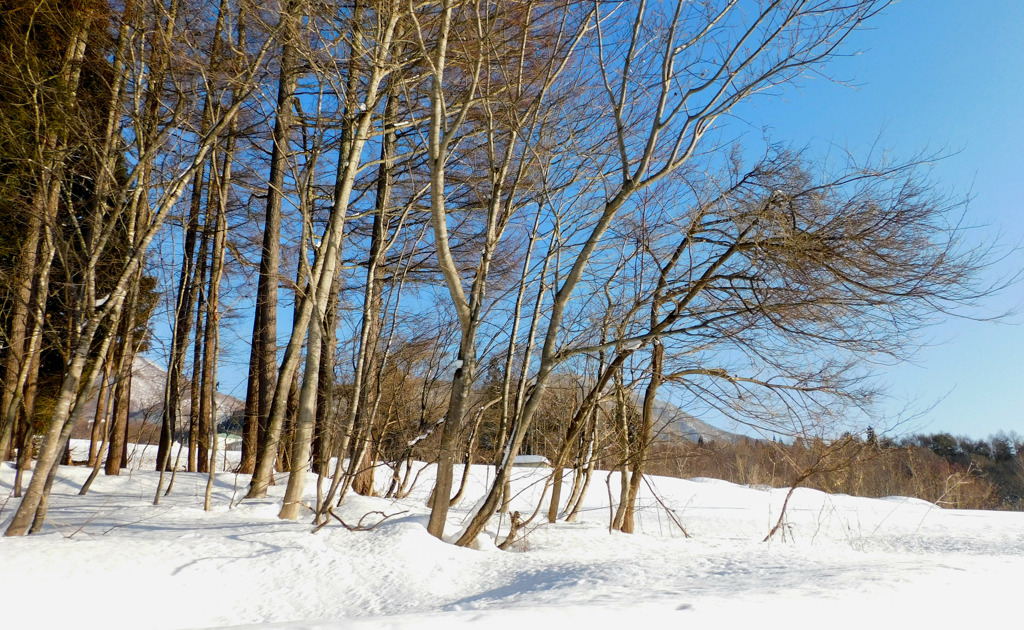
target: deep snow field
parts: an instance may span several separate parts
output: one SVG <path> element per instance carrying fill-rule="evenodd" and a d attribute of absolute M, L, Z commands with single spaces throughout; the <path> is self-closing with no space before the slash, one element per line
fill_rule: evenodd
<path fill-rule="evenodd" d="M 424 472 L 410 498 L 396 501 L 350 495 L 337 513 L 351 525 L 374 510 L 392 516 L 371 531 L 349 531 L 335 522 L 312 534 L 309 517 L 294 523 L 278 520 L 284 474 L 265 500 L 241 501 L 249 478 L 224 472 L 217 476 L 211 512 L 202 511 L 206 475 L 178 473 L 173 493 L 152 506 L 157 477 L 148 458 L 135 454 L 133 467 L 117 477 L 99 476 L 86 497 L 76 495 L 89 470 L 63 466 L 52 494 L 47 526 L 41 535 L 0 539 L 0 629 L 183 628 L 225 627 L 298 629 L 515 628 L 824 628 L 953 627 L 962 623 L 1016 627 L 1020 621 L 1024 564 L 1024 513 L 946 510 L 912 498 L 865 499 L 798 489 L 790 503 L 785 541 L 761 542 L 777 518 L 787 490 L 745 487 L 710 479 L 652 478 L 642 493 L 637 535 L 609 534 L 608 472 L 597 472 L 578 523 L 530 524 L 525 541 L 506 552 L 481 543 L 480 549 L 462 549 L 428 536 L 425 500 L 433 483 L 430 469 Z M 513 509 L 532 514 L 548 472 L 517 468 Z M 473 466 L 468 499 L 452 511 L 448 533 L 454 535 L 485 486 L 488 468 Z M 0 464 L 0 527 L 6 528 L 18 502 L 10 496 L 14 472 L 11 463 Z M 691 537 L 686 539 L 661 504 L 674 511 Z M 85 443 L 75 443 L 77 460 L 84 457 Z M 315 477 L 311 477 L 308 498 L 312 502 Z"/>

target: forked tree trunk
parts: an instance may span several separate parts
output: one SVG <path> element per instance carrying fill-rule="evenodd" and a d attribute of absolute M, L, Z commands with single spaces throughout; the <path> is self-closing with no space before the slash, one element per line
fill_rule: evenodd
<path fill-rule="evenodd" d="M 664 347 L 660 341 L 655 341 L 652 353 L 650 379 L 644 396 L 641 419 L 641 427 L 630 462 L 631 474 L 629 490 L 625 499 L 625 511 L 620 529 L 624 533 L 635 533 L 635 516 L 636 502 L 654 437 L 654 406 L 663 375 Z M 657 307 L 652 315 L 657 318 Z"/>

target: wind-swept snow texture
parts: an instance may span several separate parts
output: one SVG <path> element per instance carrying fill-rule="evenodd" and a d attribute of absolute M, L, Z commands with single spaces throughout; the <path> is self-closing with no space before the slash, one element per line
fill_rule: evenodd
<path fill-rule="evenodd" d="M 313 534 L 307 516 L 295 523 L 277 519 L 283 475 L 266 499 L 240 502 L 249 478 L 224 472 L 217 477 L 211 513 L 201 510 L 206 476 L 178 473 L 173 493 L 152 506 L 156 480 L 150 461 L 136 453 L 145 470 L 125 470 L 120 477 L 99 477 L 87 497 L 75 496 L 89 470 L 63 467 L 54 488 L 47 527 L 42 535 L 0 539 L 0 628 L 142 628 L 159 629 L 225 627 L 299 629 L 615 628 L 620 630 L 671 628 L 949 628 L 964 622 L 1017 623 L 1024 569 L 1024 513 L 945 510 L 912 498 L 864 499 L 798 489 L 790 503 L 784 541 L 760 542 L 777 518 L 786 490 L 743 487 L 717 480 L 653 478 L 641 495 L 640 535 L 608 534 L 608 472 L 598 472 L 579 522 L 528 526 L 526 539 L 503 553 L 481 538 L 477 549 L 462 549 L 428 536 L 425 500 L 433 481 L 428 469 L 409 499 L 400 501 L 350 496 L 336 513 L 350 525 L 383 522 L 369 531 L 349 531 L 335 522 Z M 516 469 L 514 509 L 531 514 L 550 469 Z M 453 536 L 484 488 L 489 468 L 473 467 L 468 498 L 452 512 L 447 533 Z M 14 471 L 8 462 L 0 467 L 0 524 L 6 527 L 19 501 L 10 497 Z M 691 537 L 686 539 L 665 510 L 672 509 Z"/>

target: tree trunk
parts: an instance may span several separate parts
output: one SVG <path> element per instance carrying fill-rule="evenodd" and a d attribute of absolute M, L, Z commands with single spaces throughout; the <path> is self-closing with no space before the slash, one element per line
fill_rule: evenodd
<path fill-rule="evenodd" d="M 566 517 L 566 522 L 575 522 L 581 509 L 593 477 L 597 457 L 596 448 L 597 415 L 596 410 L 591 416 L 588 434 L 587 446 L 585 450 L 585 466 L 583 483 L 578 492 L 574 497 L 570 498 L 568 513 Z"/>
<path fill-rule="evenodd" d="M 90 434 L 90 444 L 88 461 L 87 465 L 98 469 L 98 462 L 102 457 L 102 450 L 107 441 L 109 421 L 108 414 L 108 400 L 113 389 L 113 384 L 111 380 L 112 369 L 114 362 L 114 357 L 112 351 L 104 360 L 104 364 L 97 401 L 96 411 Z"/>
<path fill-rule="evenodd" d="M 109 430 L 108 450 L 104 469 L 106 475 L 119 475 L 121 469 L 126 467 L 127 463 L 124 458 L 124 453 L 127 446 L 127 433 L 129 421 L 134 352 L 131 327 L 133 323 L 131 316 L 124 316 L 122 320 L 119 333 L 121 341 L 117 350 L 118 359 L 117 376 L 114 394 L 113 416 Z"/>
<path fill-rule="evenodd" d="M 335 437 L 335 429 L 336 419 L 334 395 L 335 379 L 335 351 L 337 343 L 337 311 L 340 280 L 335 277 L 325 319 L 318 383 L 315 427 L 311 456 L 318 475 L 325 476 L 330 474 L 329 465 L 331 446 Z"/>
<path fill-rule="evenodd" d="M 201 451 L 206 440 L 200 427 L 202 408 L 201 396 L 204 343 L 203 333 L 206 314 L 207 295 L 206 282 L 210 241 L 209 227 L 204 225 L 196 260 L 196 267 L 193 273 L 193 286 L 196 292 L 195 309 L 189 312 L 189 317 L 195 316 L 194 327 L 196 334 L 192 346 L 192 372 L 189 384 L 188 447 L 187 468 L 189 472 L 204 472 Z M 168 450 L 167 457 L 158 458 L 158 467 L 162 461 L 165 470 L 171 470 L 171 454 Z"/>
<path fill-rule="evenodd" d="M 18 257 L 20 263 L 9 330 L 5 340 L 8 347 L 5 359 L 3 391 L 0 400 L 0 461 L 6 459 L 10 453 L 17 409 L 11 412 L 19 387 L 23 387 L 18 377 L 26 360 L 31 339 L 27 331 L 34 284 L 36 279 L 36 270 L 42 236 L 42 215 L 32 211 L 27 235 Z"/>
<path fill-rule="evenodd" d="M 257 436 L 262 436 L 257 447 L 255 469 L 259 467 L 259 459 L 270 458 L 269 473 L 262 473 L 262 482 L 270 483 L 273 464 L 277 454 L 278 439 L 267 435 L 277 376 L 277 302 L 280 262 L 282 211 L 282 200 L 285 194 L 284 181 L 288 163 L 295 93 L 299 76 L 297 68 L 297 33 L 299 16 L 296 16 L 297 2 L 290 0 L 281 9 L 282 38 L 276 116 L 273 134 L 264 234 L 256 299 L 257 316 L 254 323 L 251 367 L 255 366 L 257 389 L 256 403 L 258 421 Z"/>
<path fill-rule="evenodd" d="M 22 497 L 22 483 L 25 473 L 30 469 L 34 448 L 34 438 L 39 428 L 39 424 L 35 412 L 35 402 L 38 389 L 37 378 L 40 366 L 40 351 L 39 346 L 41 338 L 37 336 L 32 341 L 29 360 L 26 371 L 30 379 L 28 383 L 15 399 L 22 408 L 17 435 L 18 458 L 14 486 L 14 497 Z"/>
<path fill-rule="evenodd" d="M 660 341 L 656 340 L 653 347 L 649 382 L 644 397 L 638 444 L 634 444 L 634 452 L 630 460 L 632 472 L 628 494 L 626 498 L 626 507 L 621 529 L 622 533 L 634 533 L 635 527 L 635 514 L 636 502 L 654 436 L 653 432 L 654 422 L 654 406 L 659 388 L 663 377 L 664 347 Z M 657 309 L 655 309 L 652 316 L 657 317 Z"/>
<path fill-rule="evenodd" d="M 217 359 L 219 355 L 219 297 L 224 268 L 225 248 L 227 227 L 226 218 L 228 189 L 231 177 L 231 164 L 233 157 L 233 139 L 229 134 L 223 169 L 217 183 L 218 198 L 216 203 L 207 205 L 213 207 L 213 219 L 207 221 L 207 229 L 214 232 L 213 238 L 208 295 L 206 302 L 206 318 L 204 334 L 204 356 L 202 368 L 203 383 L 201 393 L 200 431 L 204 438 L 200 442 L 200 472 L 208 472 L 212 481 L 216 466 L 215 460 L 217 429 L 216 399 L 217 391 Z M 209 511 L 210 489 L 208 485 L 205 508 Z M 207 449 L 212 447 L 212 453 Z"/>
<path fill-rule="evenodd" d="M 259 445 L 262 440 L 265 427 L 261 432 L 260 418 L 258 408 L 260 379 L 259 374 L 260 360 L 255 341 L 262 325 L 260 321 L 261 311 L 258 307 L 254 314 L 253 344 L 251 348 L 244 408 L 244 417 L 242 447 L 238 472 L 242 474 L 250 474 L 254 472 Z"/>
<path fill-rule="evenodd" d="M 179 278 L 172 338 L 171 352 L 165 389 L 161 429 L 157 453 L 157 463 L 170 461 L 170 451 L 174 435 L 180 425 L 181 385 L 184 360 L 191 334 L 192 318 L 200 283 L 197 279 L 195 269 L 196 245 L 199 217 L 201 209 L 205 168 L 205 163 L 192 179 L 192 189 L 189 216 L 186 226 L 181 267 Z M 195 470 L 193 433 L 190 429 L 188 469 Z M 202 124 L 204 134 L 209 130 L 209 99 L 207 99 Z"/>

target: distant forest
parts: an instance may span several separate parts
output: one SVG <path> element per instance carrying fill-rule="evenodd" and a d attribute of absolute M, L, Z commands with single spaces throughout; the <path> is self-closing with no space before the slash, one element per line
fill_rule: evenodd
<path fill-rule="evenodd" d="M 920 498 L 946 508 L 1024 510 L 1024 436 L 1000 433 L 984 441 L 942 433 L 909 435 L 895 440 L 868 435 L 859 437 L 847 435 L 837 441 L 799 440 L 788 444 L 775 441 L 741 440 L 734 442 L 709 441 L 698 444 L 665 443 L 658 445 L 651 469 L 659 474 L 689 478 L 698 476 L 717 478 L 740 484 L 783 486 L 793 483 L 827 492 L 869 497 L 905 496 Z"/>

